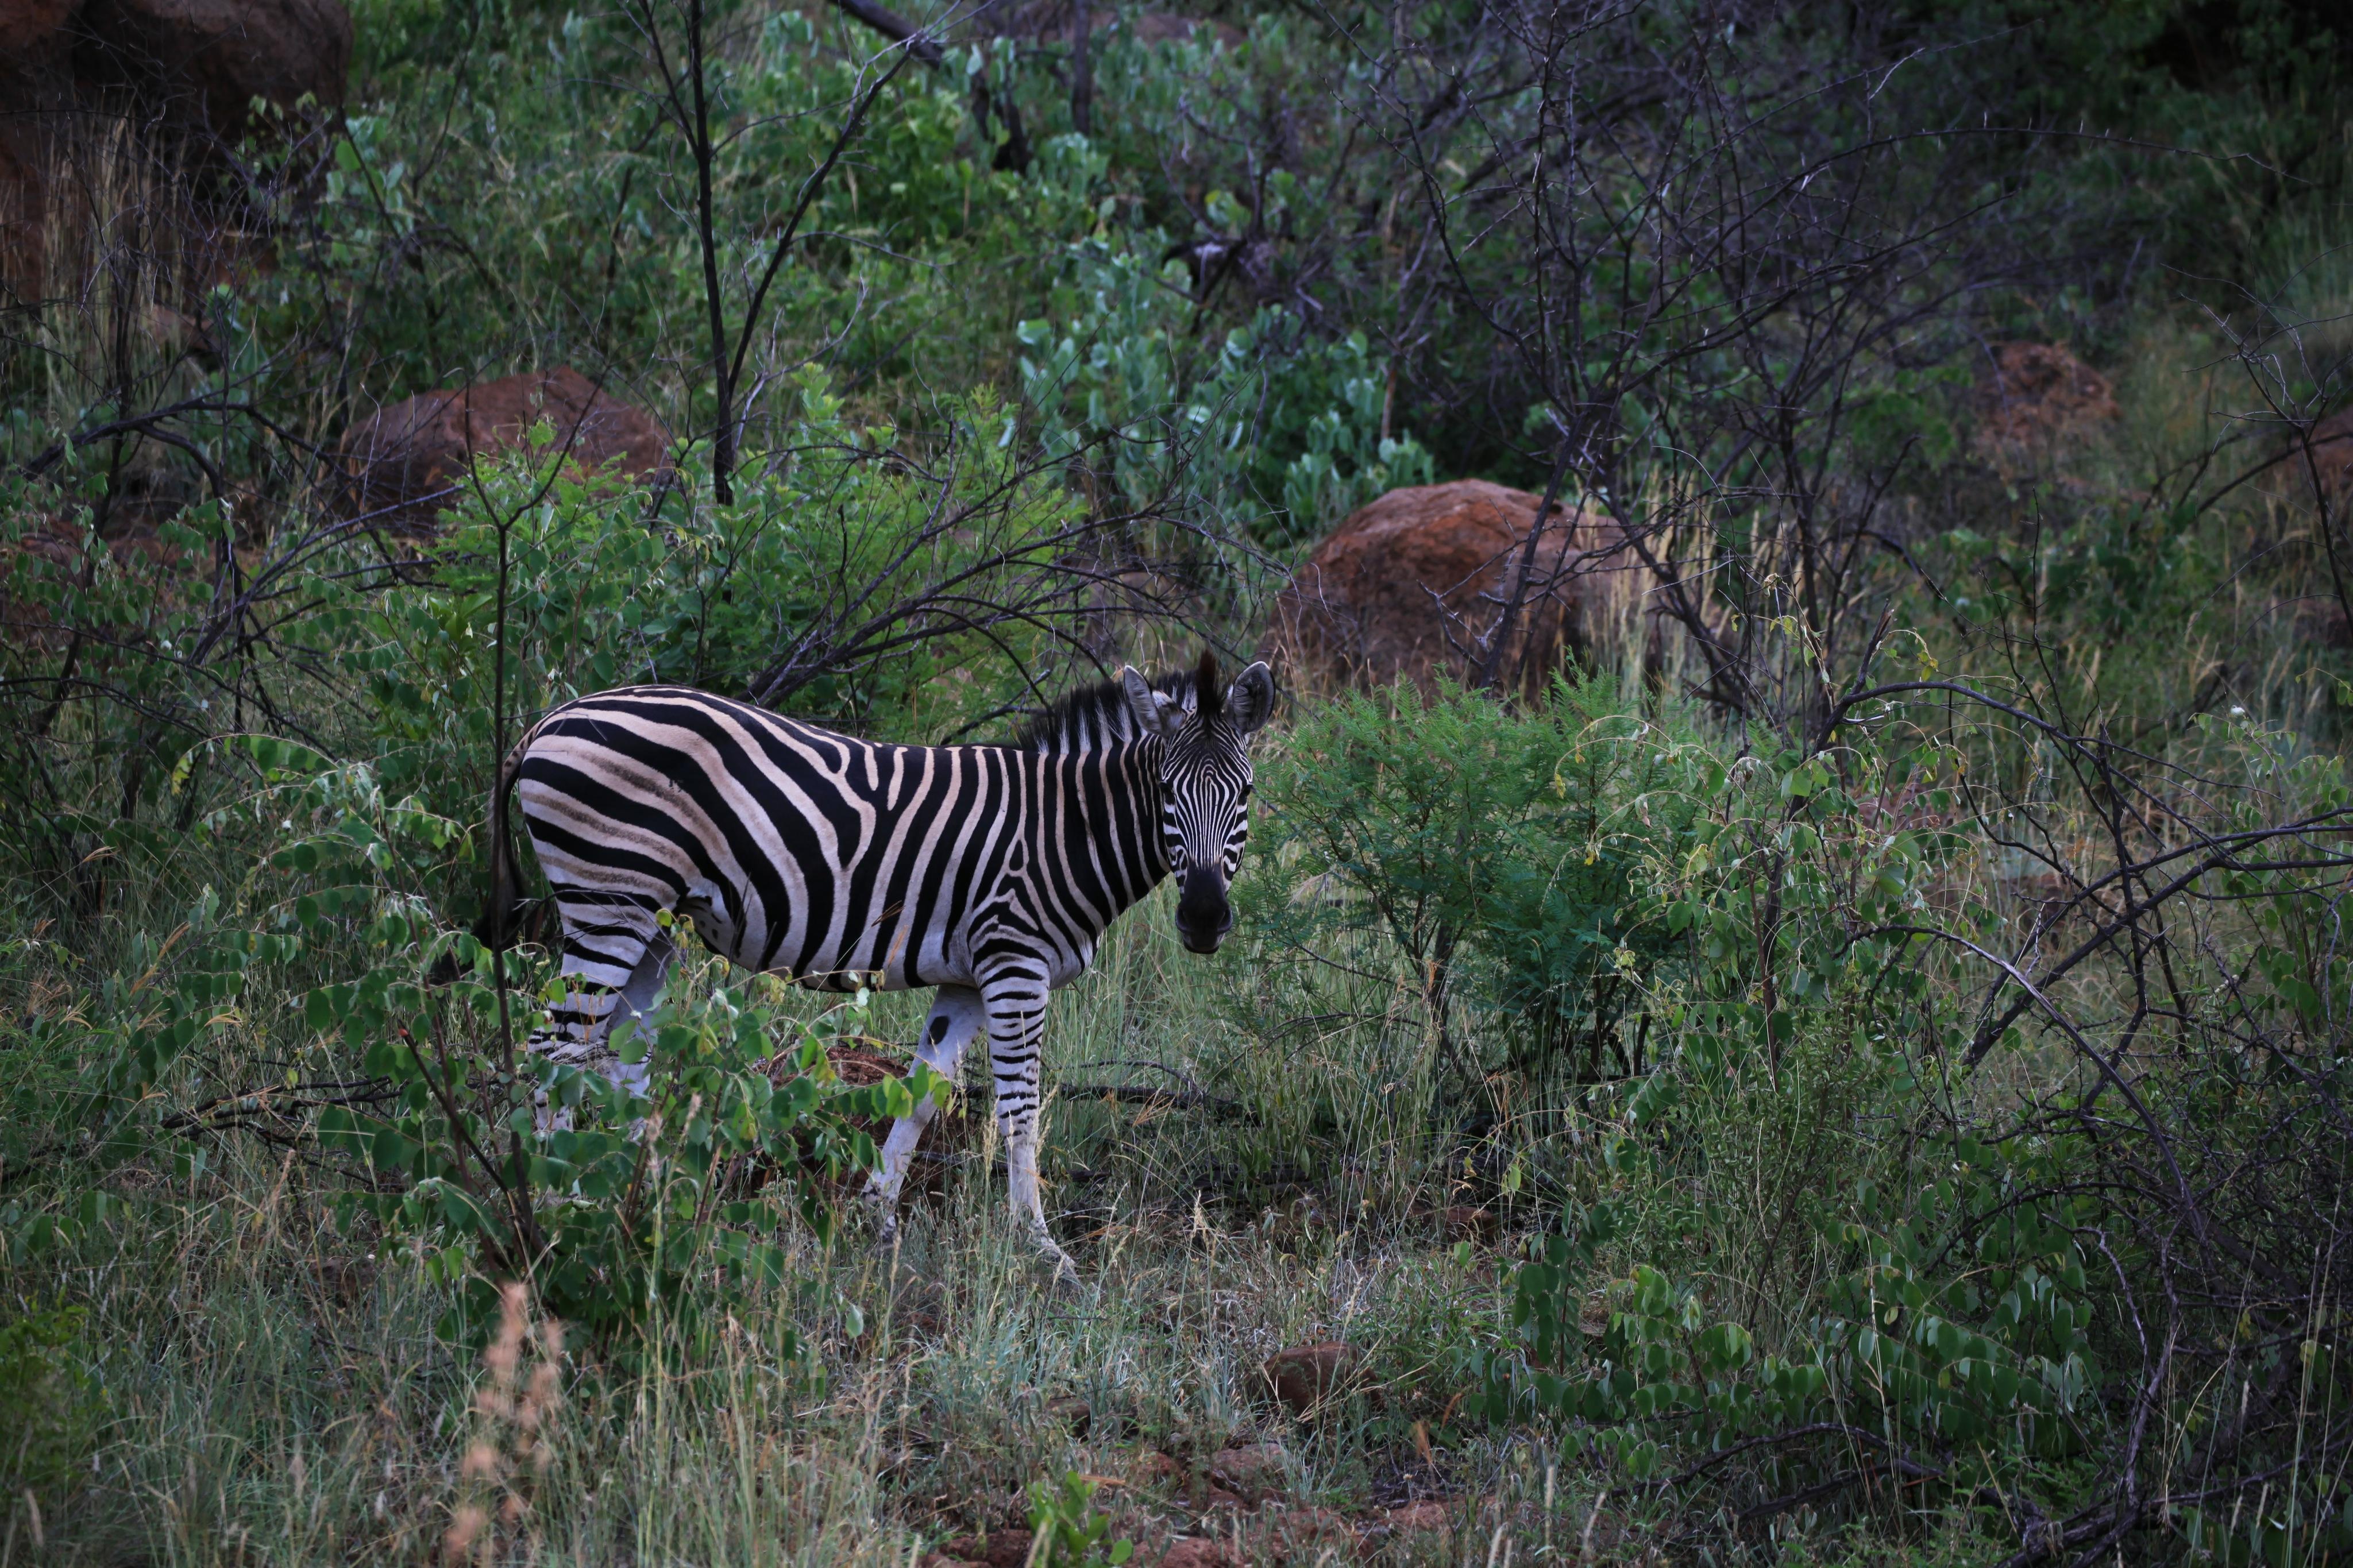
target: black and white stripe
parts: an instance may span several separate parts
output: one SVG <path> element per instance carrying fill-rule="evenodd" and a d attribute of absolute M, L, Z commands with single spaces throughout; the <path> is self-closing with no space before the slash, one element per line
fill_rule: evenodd
<path fill-rule="evenodd" d="M 910 747 L 861 742 L 689 688 L 637 686 L 583 698 L 548 712 L 507 758 L 491 806 L 494 825 L 512 787 L 562 921 L 567 995 L 533 1037 L 532 1048 L 641 1089 L 647 1068 L 624 1066 L 607 1042 L 616 1016 L 650 1011 L 673 952 L 670 926 L 689 921 L 710 948 L 740 964 L 822 989 L 939 987 L 920 1054 L 951 1077 L 965 1046 L 986 1029 L 1015 1206 L 1052 1256 L 1035 1177 L 1039 1050 L 1048 994 L 1083 973 L 1111 921 L 1173 871 L 1180 879 L 1177 928 L 1187 948 L 1212 952 L 1231 922 L 1227 890 L 1247 837 L 1250 737 L 1271 710 L 1273 685 L 1262 662 L 1223 689 L 1206 654 L 1198 668 L 1146 681 L 1136 671 L 1061 700 L 1007 746 Z M 888 1215 L 929 1104 L 892 1131 L 874 1190 Z M 512 896 L 512 850 L 501 845 L 501 904 Z"/>

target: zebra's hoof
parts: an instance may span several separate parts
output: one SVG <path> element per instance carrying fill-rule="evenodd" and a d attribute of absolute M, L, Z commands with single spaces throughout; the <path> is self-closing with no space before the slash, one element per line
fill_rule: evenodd
<path fill-rule="evenodd" d="M 1052 1269 L 1052 1286 L 1057 1292 L 1066 1294 L 1078 1290 L 1082 1283 L 1077 1266 L 1068 1254 L 1048 1236 L 1039 1235 L 1033 1238 L 1037 1246 L 1039 1260 Z"/>

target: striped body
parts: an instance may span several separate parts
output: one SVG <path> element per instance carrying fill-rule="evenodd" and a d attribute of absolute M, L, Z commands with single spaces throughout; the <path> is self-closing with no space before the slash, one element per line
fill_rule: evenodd
<path fill-rule="evenodd" d="M 1000 746 L 920 747 L 867 743 L 688 689 L 645 687 L 587 698 L 553 711 L 525 742 L 516 776 L 523 813 L 560 905 L 581 913 L 580 974 L 617 988 L 654 933 L 653 911 L 666 908 L 690 919 L 709 947 L 743 966 L 827 990 L 978 984 L 983 973 L 1007 962 L 1035 963 L 1056 986 L 1083 972 L 1109 923 L 1166 875 L 1150 758 L 1135 744 L 1080 755 L 1041 755 Z"/>
<path fill-rule="evenodd" d="M 1246 833 L 1248 730 L 1220 723 L 1215 686 L 1206 716 L 1196 712 L 1195 677 L 1180 674 L 1148 688 L 1130 672 L 1135 692 L 1112 685 L 1066 701 L 1014 746 L 914 747 L 860 742 L 689 688 L 639 686 L 583 698 L 549 712 L 507 759 L 499 789 L 512 784 L 563 923 L 567 996 L 533 1037 L 532 1049 L 642 1089 L 648 1068 L 623 1065 L 607 1037 L 616 1016 L 650 1011 L 673 951 L 669 921 L 689 921 L 710 948 L 739 964 L 822 990 L 941 988 L 919 1052 L 951 1077 L 965 1047 L 986 1031 L 1017 1209 L 1024 1209 L 1050 1253 L 1034 1171 L 1039 1047 L 1048 994 L 1083 974 L 1110 923 L 1177 868 L 1217 866 L 1214 875 L 1189 874 L 1180 920 L 1188 945 L 1209 952 L 1225 925 L 1197 940 L 1187 921 L 1199 888 L 1214 882 L 1214 919 L 1229 921 L 1223 898 Z M 892 1203 L 929 1103 L 888 1140 L 877 1195 Z M 1259 666 L 1251 691 L 1272 694 Z M 1204 791 L 1227 805 L 1205 810 Z"/>

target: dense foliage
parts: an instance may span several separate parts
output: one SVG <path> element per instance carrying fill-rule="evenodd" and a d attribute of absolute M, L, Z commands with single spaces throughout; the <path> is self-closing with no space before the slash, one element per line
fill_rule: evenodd
<path fill-rule="evenodd" d="M 641 0 L 580 13 L 515 0 L 364 0 L 347 111 L 273 110 L 237 146 L 162 145 L 128 121 L 59 133 L 79 218 L 47 232 L 39 279 L 7 260 L 0 468 L 0 1486 L 5 1536 L 75 1561 L 903 1561 L 927 1539 L 1029 1525 L 1039 1562 L 1127 1562 L 1255 1444 L 1367 1554 L 1766 1561 L 2317 1563 L 2353 1553 L 2347 1017 L 2348 589 L 2347 154 L 2353 32 L 2319 5 L 1556 3 L 1166 15 L 1112 5 L 944 11 Z M 1551 492 L 1585 518 L 1608 572 L 1550 584 L 1582 619 L 1573 664 L 1339 690 L 1303 679 L 1266 739 L 1235 942 L 1213 965 L 1178 958 L 1148 904 L 1056 1007 L 1049 1178 L 1090 1282 L 1080 1309 L 1038 1294 L 990 1227 L 986 1131 L 926 1154 L 950 1195 L 883 1259 L 846 1244 L 876 1127 L 946 1082 L 845 1083 L 837 1062 L 913 1030 L 904 997 L 828 1005 L 761 978 L 691 963 L 625 1049 L 656 1068 L 644 1096 L 518 1054 L 555 975 L 542 942 L 493 955 L 475 942 L 496 760 L 536 713 L 624 681 L 684 681 L 892 740 L 983 739 L 1097 670 L 1258 646 L 1271 594 L 1343 516 L 1389 489 L 1467 476 Z M 585 472 L 553 416 L 460 475 L 429 521 L 360 509 L 346 438 L 399 397 L 565 365 L 660 422 L 670 463 L 642 476 Z M 2065 344 L 2098 395 L 2054 414 L 2000 381 L 2019 343 Z M 1265 1352 L 1333 1338 L 1352 1353 L 1314 1401 L 1271 1393 Z M 1453 1498 L 1453 1546 L 1367 1509 Z M 1247 1550 L 1316 1562 L 1315 1509 Z"/>

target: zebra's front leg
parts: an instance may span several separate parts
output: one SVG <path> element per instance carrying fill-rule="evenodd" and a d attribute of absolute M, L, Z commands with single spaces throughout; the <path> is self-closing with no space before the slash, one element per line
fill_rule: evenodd
<path fill-rule="evenodd" d="M 1016 1224 L 1026 1227 L 1039 1251 L 1054 1268 L 1058 1283 L 1073 1284 L 1077 1279 L 1076 1266 L 1052 1237 L 1044 1215 L 1038 1164 L 1038 1130 L 1041 1101 L 1039 1088 L 1044 1017 L 1049 991 L 1044 979 L 1024 974 L 984 986 L 991 1043 L 991 1062 L 997 1119 L 1006 1150 L 1009 1208 Z"/>
<path fill-rule="evenodd" d="M 986 1013 L 979 992 L 966 987 L 940 986 L 916 1050 L 917 1058 L 945 1079 L 955 1081 L 964 1050 L 986 1026 Z M 886 1246 L 896 1237 L 899 1196 L 915 1149 L 939 1106 L 928 1095 L 917 1102 L 912 1113 L 896 1121 L 881 1149 L 881 1167 L 871 1177 L 866 1196 L 874 1208 L 880 1238 Z"/>

